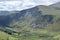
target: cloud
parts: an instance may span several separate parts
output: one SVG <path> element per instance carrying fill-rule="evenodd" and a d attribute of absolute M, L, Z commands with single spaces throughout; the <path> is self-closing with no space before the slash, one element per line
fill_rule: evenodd
<path fill-rule="evenodd" d="M 28 0 L 26 1 L 6 1 L 0 2 L 0 10 L 6 10 L 10 11 L 15 10 L 21 10 L 30 8 L 36 6 L 36 3 L 32 2 L 31 2 Z"/>
<path fill-rule="evenodd" d="M 53 3 L 58 2 L 60 2 L 60 0 L 48 0 Z"/>
<path fill-rule="evenodd" d="M 39 1 L 35 0 L 30 0 L 32 1 L 36 3 L 36 4 L 43 5 L 49 5 L 54 3 L 50 1 L 53 1 L 51 0 L 37 0 Z"/>
<path fill-rule="evenodd" d="M 10 11 L 15 10 L 22 10 L 26 9 L 31 8 L 38 5 L 49 5 L 54 3 L 58 1 L 52 0 L 10 0 L 6 1 L 8 0 L 2 1 L 0 0 L 0 10 L 4 10 L 2 11 L 6 10 Z"/>

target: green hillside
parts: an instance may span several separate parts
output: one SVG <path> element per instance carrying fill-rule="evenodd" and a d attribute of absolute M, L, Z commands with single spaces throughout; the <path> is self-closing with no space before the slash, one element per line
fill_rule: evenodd
<path fill-rule="evenodd" d="M 30 9 L 24 10 L 20 12 L 18 11 L 18 12 L 14 12 L 14 14 L 11 13 L 11 15 L 10 14 L 9 15 L 1 16 L 0 17 L 2 17 L 2 21 L 4 21 L 2 24 L 0 23 L 2 25 L 0 26 L 0 40 L 60 40 L 60 10 L 59 9 L 56 9 L 56 7 L 59 8 L 57 5 L 60 5 L 60 3 L 57 4 L 54 4 L 49 6 L 43 6 L 43 5 L 41 5 Z M 10 18 L 11 18 L 9 21 L 11 22 L 6 21 L 7 22 L 6 24 L 7 24 L 7 26 L 4 23 L 5 21 L 4 21 L 4 18 L 5 20 L 7 19 L 8 20 Z M 1 22 L 1 19 L 0 22 Z M 56 7 L 55 6 L 56 5 Z M 7 18 L 7 17 L 9 17 Z M 4 26 L 3 26 L 4 25 Z"/>

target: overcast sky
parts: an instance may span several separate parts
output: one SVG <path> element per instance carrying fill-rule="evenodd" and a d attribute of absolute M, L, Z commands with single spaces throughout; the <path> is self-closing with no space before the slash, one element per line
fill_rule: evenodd
<path fill-rule="evenodd" d="M 0 0 L 0 10 L 21 10 L 26 9 L 39 5 L 50 5 L 54 3 L 59 2 L 60 0 Z"/>

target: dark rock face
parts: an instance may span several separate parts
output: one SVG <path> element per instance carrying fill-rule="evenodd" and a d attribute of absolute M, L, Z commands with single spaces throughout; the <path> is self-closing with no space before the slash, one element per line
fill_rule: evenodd
<path fill-rule="evenodd" d="M 31 24 L 29 26 L 34 28 L 39 28 L 47 25 L 47 23 L 51 23 L 53 21 L 53 16 L 52 15 L 42 15 L 42 11 L 41 10 L 39 10 L 39 8 L 35 7 L 34 8 L 28 9 L 27 10 L 19 11 L 17 13 L 15 13 L 14 14 L 10 12 L 10 13 L 8 11 L 9 15 L 5 15 L 5 16 L 0 16 L 0 24 L 1 26 L 9 26 L 9 24 L 11 24 L 12 21 L 21 21 L 21 19 L 20 18 L 23 17 L 22 19 L 24 19 L 24 20 L 32 20 Z M 47 21 L 46 24 L 45 21 Z M 2 13 L 2 12 L 1 12 Z M 6 13 L 7 13 L 7 12 Z M 11 14 L 10 13 L 11 13 Z"/>
<path fill-rule="evenodd" d="M 43 15 L 43 22 L 45 20 L 50 23 L 54 22 L 53 21 L 53 16 L 51 15 Z"/>
<path fill-rule="evenodd" d="M 57 10 L 60 10 L 60 8 L 58 7 L 53 7 Z"/>
<path fill-rule="evenodd" d="M 51 15 L 41 15 L 41 17 L 32 22 L 30 26 L 31 27 L 35 29 L 36 28 L 41 28 L 45 27 L 49 24 L 52 24 L 53 22 L 53 16 Z"/>
<path fill-rule="evenodd" d="M 7 26 L 5 25 L 9 24 L 10 18 L 9 16 L 0 16 L 0 25 L 3 26 Z"/>

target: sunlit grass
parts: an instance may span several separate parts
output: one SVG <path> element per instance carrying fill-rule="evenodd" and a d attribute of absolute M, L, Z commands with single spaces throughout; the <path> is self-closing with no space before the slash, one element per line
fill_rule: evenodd
<path fill-rule="evenodd" d="M 0 31 L 0 40 L 7 40 L 8 36 L 9 35 L 5 33 Z"/>

